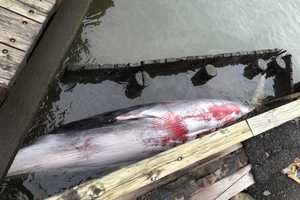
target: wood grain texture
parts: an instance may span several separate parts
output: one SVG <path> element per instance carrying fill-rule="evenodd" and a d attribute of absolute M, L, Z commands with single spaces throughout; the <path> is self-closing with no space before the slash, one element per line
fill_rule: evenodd
<path fill-rule="evenodd" d="M 9 87 L 14 78 L 15 75 L 21 63 L 25 56 L 25 54 L 24 52 L 11 47 L 0 43 L 0 85 L 7 88 L 8 87 Z"/>
<path fill-rule="evenodd" d="M 30 53 L 42 30 L 42 28 L 46 23 L 55 5 L 56 1 L 36 0 L 0 0 L 0 84 L 3 86 L 8 88 L 16 78 L 17 74 L 25 63 L 25 59 Z"/>
<path fill-rule="evenodd" d="M 147 185 L 156 183 L 161 179 L 192 165 L 204 159 L 228 148 L 249 138 L 254 137 L 246 122 L 243 121 L 226 128 L 222 129 L 204 137 L 179 146 L 168 151 L 159 154 L 153 157 L 144 160 L 137 163 L 121 169 L 99 179 L 93 180 L 78 186 L 72 189 L 67 191 L 63 194 L 48 199 L 50 200 L 59 199 L 73 199 L 75 196 L 81 199 L 126 199 L 130 193 L 143 189 Z"/>
<path fill-rule="evenodd" d="M 0 8 L 0 42 L 11 46 L 24 51 L 28 51 L 33 44 L 38 35 L 41 30 L 41 24 L 38 23 L 34 21 L 28 19 L 15 13 L 9 11 L 3 8 Z"/>
<path fill-rule="evenodd" d="M 229 148 L 206 159 L 198 163 L 194 166 L 190 166 L 186 169 L 179 172 L 174 173 L 155 184 L 155 188 L 153 188 L 153 185 L 149 185 L 143 188 L 140 192 L 141 193 L 135 192 L 131 199 L 144 200 L 159 200 L 166 199 L 173 200 L 178 199 L 178 196 L 183 195 L 190 192 L 195 186 L 194 184 L 191 186 L 195 179 L 199 180 L 198 179 L 208 174 L 208 173 L 212 173 L 219 167 L 227 161 L 226 159 L 230 160 L 230 164 L 235 163 L 230 159 L 227 158 L 234 156 L 238 160 L 242 150 L 242 144 L 240 143 L 235 145 L 234 145 Z M 165 192 L 165 188 L 168 188 L 168 192 Z M 187 190 L 190 185 L 191 187 Z M 170 192 L 170 187 L 172 189 Z"/>
<path fill-rule="evenodd" d="M 49 14 L 52 10 L 56 4 L 56 0 L 41 0 L 43 1 L 37 0 L 17 0 L 23 4 L 27 5 L 46 14 Z"/>
<path fill-rule="evenodd" d="M 34 2 L 28 2 L 27 3 L 23 0 L 23 2 L 18 0 L 0 0 L 0 7 L 4 8 L 17 13 L 28 18 L 37 22 L 42 23 L 46 20 L 47 16 L 47 12 L 43 12 L 36 8 L 35 8 L 31 6 L 35 4 L 29 4 Z M 49 2 L 43 1 L 35 1 L 35 2 L 39 2 L 44 4 Z M 51 7 L 47 8 L 49 9 L 48 12 L 51 10 Z M 45 11 L 47 10 L 42 9 Z"/>
<path fill-rule="evenodd" d="M 189 200 L 192 198 L 191 194 L 195 193 L 201 188 L 207 187 L 214 184 L 222 179 L 230 176 L 238 171 L 242 168 L 248 165 L 248 160 L 246 155 L 242 148 L 222 157 L 218 156 L 204 163 L 194 166 L 189 167 L 186 172 L 172 181 L 165 184 L 161 186 L 155 188 L 141 197 L 137 198 L 137 200 L 166 200 L 164 199 L 172 200 L 176 200 L 180 199 Z M 177 172 L 173 174 L 178 174 Z"/>
<path fill-rule="evenodd" d="M 292 102 L 276 108 L 269 111 L 256 116 L 249 119 L 247 121 L 254 135 L 258 135 L 264 132 L 287 122 L 296 118 L 300 117 L 300 100 L 296 100 Z"/>
<path fill-rule="evenodd" d="M 201 188 L 193 194 L 191 200 L 227 200 L 254 184 L 254 179 L 251 173 L 250 172 L 251 168 L 251 164 L 241 169 L 234 174 L 221 180 L 210 186 Z"/>

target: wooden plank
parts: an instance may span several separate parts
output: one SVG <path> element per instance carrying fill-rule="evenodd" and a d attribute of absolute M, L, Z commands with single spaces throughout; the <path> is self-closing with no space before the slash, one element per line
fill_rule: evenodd
<path fill-rule="evenodd" d="M 37 22 L 42 23 L 46 20 L 48 14 L 47 13 L 52 9 L 53 5 L 50 7 L 48 7 L 48 10 L 43 9 L 43 11 L 47 11 L 48 12 L 43 12 L 36 8 L 35 8 L 31 6 L 35 4 L 29 4 L 34 2 L 32 2 L 24 1 L 23 2 L 19 0 L 0 0 L 0 7 L 4 8 L 17 13 L 26 17 Z M 49 3 L 44 0 L 45 1 L 35 1 L 35 2 L 39 2 L 43 5 Z"/>
<path fill-rule="evenodd" d="M 134 196 L 132 196 L 132 200 L 133 199 L 139 198 L 137 199 L 142 200 L 148 199 L 147 200 L 153 199 L 157 200 L 157 196 L 156 195 L 152 193 L 153 189 L 159 191 L 155 191 L 155 193 L 159 192 L 159 194 L 163 193 L 159 190 L 161 189 L 163 190 L 164 186 L 162 185 L 166 185 L 167 188 L 169 184 L 170 184 L 174 185 L 174 181 L 178 182 L 179 181 L 186 178 L 191 176 L 191 174 L 194 178 L 196 173 L 197 174 L 196 178 L 200 176 L 201 176 L 205 175 L 200 173 L 205 171 L 206 175 L 207 174 L 209 170 L 214 170 L 217 164 L 221 165 L 224 160 L 228 157 L 229 157 L 231 153 L 236 152 L 242 148 L 242 144 L 241 143 L 234 145 L 225 150 L 210 157 L 198 163 L 194 166 L 191 166 L 188 168 L 179 172 L 173 174 L 165 178 L 155 185 L 154 189 L 152 184 L 145 187 L 138 193 L 138 192 L 134 193 Z M 185 188 L 174 188 L 174 190 L 178 193 L 180 189 L 185 191 Z M 172 197 L 168 195 L 168 199 L 172 200 Z M 146 194 L 149 190 L 151 194 Z"/>
<path fill-rule="evenodd" d="M 76 0 L 76 4 L 73 0 L 64 0 L 48 26 L 46 31 L 29 58 L 27 64 L 28 67 L 24 67 L 14 86 L 10 88 L 9 93 L 5 101 L 2 105 L 0 111 L 0 178 L 3 178 L 6 174 L 9 167 L 13 160 L 19 144 L 21 144 L 31 125 L 33 117 L 35 116 L 39 106 L 39 104 L 47 92 L 49 85 L 56 76 L 61 67 L 61 63 L 71 44 L 81 26 L 81 22 L 89 7 L 91 0 Z M 33 0 L 38 3 L 39 0 Z"/>
<path fill-rule="evenodd" d="M 286 122 L 295 118 L 300 117 L 300 100 L 295 101 L 267 112 L 215 132 L 202 138 L 195 140 L 172 149 L 119 170 L 98 179 L 90 181 L 66 191 L 62 194 L 57 195 L 49 199 L 53 200 L 64 199 L 71 199 L 75 196 L 79 198 L 86 199 L 91 196 L 96 199 L 128 199 L 132 194 L 130 193 L 137 193 L 147 186 L 149 189 L 152 183 L 152 188 L 162 179 L 174 173 L 193 165 L 193 164 L 202 160 L 233 145 L 246 140 L 254 136 L 276 127 Z"/>
<path fill-rule="evenodd" d="M 0 43 L 8 44 L 9 45 L 18 49 L 25 51 L 25 52 L 29 50 L 35 40 L 37 36 L 41 30 L 41 24 L 40 24 L 25 17 L 19 15 L 15 13 L 9 11 L 3 8 L 0 8 Z"/>
<path fill-rule="evenodd" d="M 124 196 L 141 189 L 147 185 L 152 184 L 169 175 L 172 174 L 180 169 L 183 169 L 196 163 L 204 159 L 228 148 L 249 138 L 254 137 L 246 122 L 244 121 L 215 132 L 204 137 L 179 146 L 168 151 L 159 154 L 153 157 L 144 160 L 137 163 L 121 169 L 99 179 L 93 180 L 69 190 L 63 194 L 48 199 L 65 199 L 73 199 L 74 195 L 82 199 L 89 199 L 91 196 L 96 199 L 118 199 L 116 198 L 128 199 L 128 197 Z"/>
<path fill-rule="evenodd" d="M 264 132 L 280 125 L 296 118 L 300 116 L 300 100 L 296 100 L 292 102 L 282 106 L 276 108 L 269 111 L 256 116 L 249 119 L 247 121 L 254 135 L 258 135 Z"/>
<path fill-rule="evenodd" d="M 14 81 L 18 73 L 21 69 L 25 62 L 25 59 L 29 54 L 34 45 L 34 44 L 42 30 L 42 26 L 44 26 L 47 20 L 50 16 L 49 13 L 54 6 L 55 0 L 51 5 L 53 6 L 46 6 L 51 3 L 44 1 L 18 0 L 0 0 L 0 69 L 0 84 L 4 87 L 8 88 Z M 46 7 L 49 9 L 46 14 L 32 7 L 30 7 L 36 3 L 41 6 Z M 36 21 L 32 21 L 32 19 Z"/>
<path fill-rule="evenodd" d="M 251 173 L 250 174 L 251 166 L 252 165 L 248 165 L 240 170 L 234 174 L 219 181 L 212 185 L 200 189 L 191 195 L 191 200 L 227 200 L 236 195 L 250 186 L 254 184 L 254 179 Z"/>
<path fill-rule="evenodd" d="M 148 60 L 144 60 L 139 62 L 127 63 L 112 64 L 106 63 L 101 63 L 90 65 L 72 65 L 67 66 L 67 70 L 70 71 L 74 71 L 95 70 L 107 69 L 124 68 L 136 68 L 147 65 L 160 64 L 173 64 L 179 61 L 186 61 L 190 62 L 195 61 L 198 63 L 200 63 L 205 60 L 212 59 L 219 59 L 231 57 L 241 57 L 249 55 L 256 56 L 263 56 L 263 54 L 268 56 L 269 58 L 275 55 L 281 54 L 279 53 L 285 51 L 281 49 L 266 49 L 264 50 L 254 51 L 248 52 L 250 51 L 243 51 L 231 53 L 220 54 L 210 55 L 190 56 L 178 58 L 168 58 L 164 59 Z"/>
<path fill-rule="evenodd" d="M 15 74 L 20 64 L 24 58 L 25 57 L 25 53 L 24 52 L 6 45 L 0 43 L 0 85 L 4 86 L 5 87 L 9 87 L 9 86 L 13 80 Z"/>
<path fill-rule="evenodd" d="M 173 181 L 163 185 L 157 187 L 144 195 L 140 196 L 137 200 L 162 200 L 166 199 L 171 200 L 181 199 L 183 196 L 185 200 L 190 199 L 190 195 L 196 192 L 201 188 L 210 186 L 223 179 L 235 173 L 244 167 L 248 165 L 248 160 L 246 155 L 242 148 L 223 157 L 215 157 L 207 162 L 199 165 L 193 166 L 188 168 L 185 173 L 178 177 Z"/>
<path fill-rule="evenodd" d="M 22 3 L 27 5 L 46 14 L 48 14 L 54 7 L 56 3 L 56 0 L 17 0 L 20 1 Z"/>

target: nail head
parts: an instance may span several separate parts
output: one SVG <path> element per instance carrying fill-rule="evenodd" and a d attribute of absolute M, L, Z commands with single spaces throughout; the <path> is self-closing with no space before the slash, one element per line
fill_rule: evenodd
<path fill-rule="evenodd" d="M 8 50 L 7 49 L 3 49 L 2 52 L 3 54 L 7 54 L 8 52 Z"/>

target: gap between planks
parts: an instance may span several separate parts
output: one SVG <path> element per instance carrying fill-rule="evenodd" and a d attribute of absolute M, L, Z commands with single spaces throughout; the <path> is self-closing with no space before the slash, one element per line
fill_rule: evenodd
<path fill-rule="evenodd" d="M 132 193 L 136 193 L 147 187 L 148 189 L 156 187 L 157 183 L 164 179 L 164 178 L 188 167 L 236 144 L 244 141 L 296 118 L 300 116 L 300 100 L 295 101 L 266 112 L 223 129 L 219 130 L 201 138 L 195 140 L 179 146 L 149 158 L 123 168 L 98 179 L 89 181 L 48 199 L 49 200 L 65 200 L 77 198 L 78 199 L 127 199 Z"/>

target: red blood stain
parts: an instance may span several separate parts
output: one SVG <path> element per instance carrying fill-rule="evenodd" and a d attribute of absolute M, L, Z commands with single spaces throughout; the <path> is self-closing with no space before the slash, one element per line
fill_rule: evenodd
<path fill-rule="evenodd" d="M 92 141 L 91 143 L 92 138 L 89 137 L 85 139 L 83 144 L 75 148 L 79 150 L 85 151 L 90 149 L 92 145 Z"/>
<path fill-rule="evenodd" d="M 164 130 L 164 129 L 167 130 L 168 133 L 169 134 L 160 138 L 160 142 L 163 144 L 170 144 L 176 142 L 182 143 L 186 141 L 187 139 L 186 135 L 188 132 L 188 131 L 185 126 L 182 122 L 182 118 L 171 113 L 172 112 L 167 112 L 163 117 L 163 118 L 158 120 L 154 122 L 154 126 L 157 128 Z"/>
<path fill-rule="evenodd" d="M 233 113 L 238 114 L 242 113 L 241 112 L 240 108 L 238 106 L 232 105 L 214 105 L 210 107 L 209 106 L 208 110 L 216 120 L 221 120 L 228 116 L 229 115 Z"/>
<path fill-rule="evenodd" d="M 225 118 L 224 125 L 228 126 L 226 125 L 230 125 L 234 123 L 235 121 L 236 120 L 232 117 L 228 117 L 226 120 Z"/>

